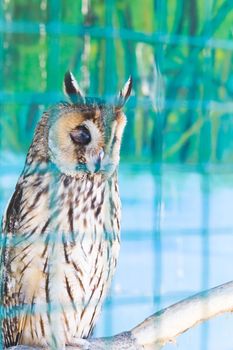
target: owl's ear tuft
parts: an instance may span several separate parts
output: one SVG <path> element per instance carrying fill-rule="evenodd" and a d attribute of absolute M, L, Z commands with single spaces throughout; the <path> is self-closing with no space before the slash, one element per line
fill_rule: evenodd
<path fill-rule="evenodd" d="M 64 91 L 71 101 L 72 102 L 76 104 L 84 104 L 85 102 L 85 98 L 74 76 L 69 70 L 65 75 L 64 78 Z"/>
<path fill-rule="evenodd" d="M 117 96 L 116 107 L 119 109 L 121 109 L 125 104 L 130 96 L 132 88 L 133 81 L 131 75 L 125 84 L 123 88 L 119 93 L 118 98 Z"/>

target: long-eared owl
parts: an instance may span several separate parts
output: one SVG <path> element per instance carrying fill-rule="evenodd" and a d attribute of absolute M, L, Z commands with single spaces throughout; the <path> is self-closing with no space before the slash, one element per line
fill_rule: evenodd
<path fill-rule="evenodd" d="M 55 349 L 62 349 L 69 344 L 75 344 L 77 339 L 89 336 L 95 324 L 116 267 L 120 244 L 120 218 L 121 207 L 118 188 L 117 172 L 122 136 L 127 119 L 121 109 L 131 93 L 132 81 L 130 77 L 113 104 L 100 99 L 88 98 L 83 95 L 72 73 L 67 72 L 64 79 L 64 90 L 70 99 L 70 103 L 59 103 L 44 113 L 36 129 L 33 141 L 28 152 L 24 169 L 18 181 L 13 195 L 6 210 L 2 224 L 1 282 L 2 340 L 5 347 L 21 344 L 49 347 Z"/>

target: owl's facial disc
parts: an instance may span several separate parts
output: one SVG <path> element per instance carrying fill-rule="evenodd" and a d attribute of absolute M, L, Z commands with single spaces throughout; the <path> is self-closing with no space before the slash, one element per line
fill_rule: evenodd
<path fill-rule="evenodd" d="M 111 113 L 94 109 L 88 115 L 84 112 L 78 111 L 74 108 L 73 111 L 56 116 L 56 120 L 54 120 L 49 130 L 49 152 L 51 161 L 56 165 L 61 172 L 67 175 L 76 176 L 82 173 L 100 173 L 104 174 L 108 177 L 114 172 L 118 165 L 119 161 L 120 148 L 123 131 L 126 123 L 126 116 L 120 111 L 117 111 L 115 115 L 113 109 Z"/>

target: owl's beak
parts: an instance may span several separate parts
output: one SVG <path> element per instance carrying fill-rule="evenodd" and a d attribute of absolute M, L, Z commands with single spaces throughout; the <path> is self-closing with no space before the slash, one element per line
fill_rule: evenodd
<path fill-rule="evenodd" d="M 95 166 L 95 171 L 94 171 L 95 173 L 99 171 L 100 170 L 102 161 L 104 157 L 104 152 L 105 151 L 101 150 L 98 155 L 96 159 Z"/>
<path fill-rule="evenodd" d="M 102 161 L 104 157 L 105 154 L 102 148 L 99 153 L 96 154 L 91 156 L 90 160 L 87 164 L 88 170 L 92 173 L 96 173 L 101 169 Z"/>

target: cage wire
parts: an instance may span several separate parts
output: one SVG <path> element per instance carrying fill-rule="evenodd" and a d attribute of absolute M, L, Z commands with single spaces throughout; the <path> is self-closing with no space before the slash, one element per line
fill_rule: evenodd
<path fill-rule="evenodd" d="M 77 1 L 41 0 L 37 2 L 2 0 L 0 4 L 0 66 L 1 70 L 0 89 L 0 128 L 1 166 L 0 170 L 1 214 L 23 165 L 25 155 L 30 144 L 36 124 L 46 107 L 64 99 L 62 84 L 64 73 L 70 68 L 85 91 L 89 96 L 103 96 L 107 99 L 113 99 L 130 74 L 133 78 L 133 94 L 125 109 L 128 121 L 121 152 L 120 184 L 123 205 L 122 248 L 119 269 L 96 329 L 96 335 L 108 335 L 128 329 L 156 310 L 203 289 L 231 278 L 227 264 L 233 226 L 231 218 L 232 206 L 229 195 L 232 191 L 233 130 L 232 103 L 233 81 L 233 51 L 232 34 L 233 6 L 231 0 L 217 0 L 204 2 L 200 0 L 178 1 L 147 0 L 123 1 L 108 0 L 101 2 L 90 0 Z M 190 337 L 195 349 L 215 349 L 213 342 L 213 330 L 207 322 Z M 218 272 L 219 254 L 224 256 L 224 273 Z M 51 313 L 55 312 L 57 305 L 52 305 Z M 2 237 L 1 246 L 7 243 Z M 186 338 L 183 347 L 190 343 Z M 35 312 L 26 308 L 23 312 Z M 15 313 L 14 306 L 9 312 Z"/>

